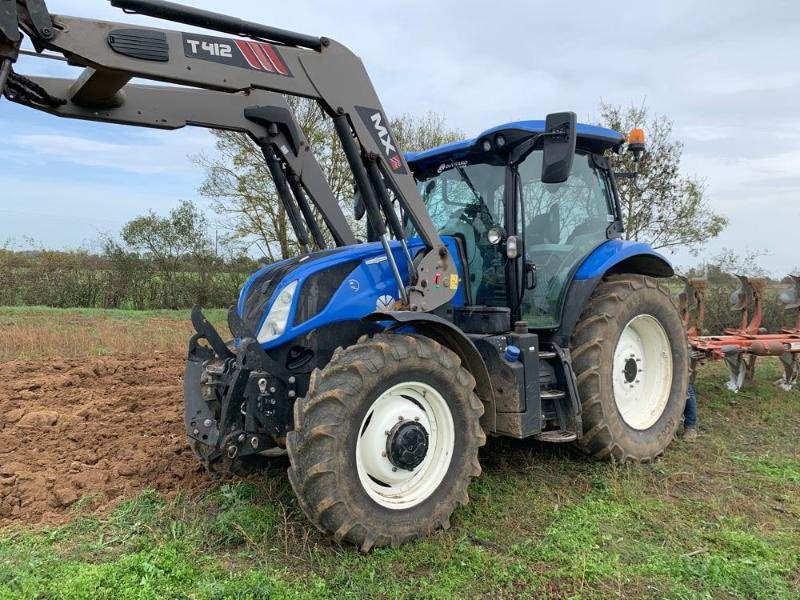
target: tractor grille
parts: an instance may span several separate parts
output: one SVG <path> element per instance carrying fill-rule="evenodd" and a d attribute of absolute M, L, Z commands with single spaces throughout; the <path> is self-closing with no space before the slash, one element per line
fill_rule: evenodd
<path fill-rule="evenodd" d="M 275 267 L 267 270 L 259 276 L 257 280 L 253 281 L 243 302 L 241 317 L 244 322 L 255 335 L 270 299 L 279 284 L 300 264 L 307 265 L 316 260 L 343 251 L 346 247 L 321 250 L 305 256 L 288 259 Z M 336 283 L 325 279 L 325 275 L 332 272 L 338 273 L 340 269 L 339 265 L 323 271 L 318 274 L 323 276 L 323 280 L 319 283 L 321 297 L 327 292 L 326 287 L 331 287 L 327 299 L 322 298 L 317 300 L 318 312 L 309 312 L 306 319 L 322 310 L 343 279 L 355 266 L 359 261 L 349 261 L 340 266 L 348 269 Z M 299 293 L 304 294 L 309 293 L 305 284 Z M 317 277 L 315 273 L 309 279 Z"/>
<path fill-rule="evenodd" d="M 292 259 L 273 269 L 266 270 L 257 280 L 253 282 L 243 303 L 242 319 L 255 336 L 267 305 L 273 293 L 285 275 L 295 267 L 299 259 Z"/>

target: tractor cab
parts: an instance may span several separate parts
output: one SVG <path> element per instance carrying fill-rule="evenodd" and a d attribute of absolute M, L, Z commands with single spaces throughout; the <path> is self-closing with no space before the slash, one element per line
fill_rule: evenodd
<path fill-rule="evenodd" d="M 440 234 L 456 238 L 462 250 L 464 289 L 468 304 L 473 306 L 510 307 L 513 318 L 525 320 L 532 329 L 555 329 L 559 326 L 567 289 L 576 271 L 592 251 L 621 233 L 621 222 L 614 177 L 603 155 L 607 149 L 618 150 L 624 141 L 622 134 L 599 127 L 579 123 L 572 167 L 565 181 L 554 183 L 543 182 L 543 150 L 541 142 L 520 158 L 514 150 L 545 131 L 545 121 L 521 121 L 493 128 L 474 138 L 407 155 L 421 195 Z"/>

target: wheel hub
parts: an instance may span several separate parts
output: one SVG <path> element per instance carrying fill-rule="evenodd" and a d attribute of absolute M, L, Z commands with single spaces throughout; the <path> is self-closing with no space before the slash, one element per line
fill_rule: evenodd
<path fill-rule="evenodd" d="M 386 443 L 386 450 L 389 460 L 395 467 L 411 471 L 423 462 L 428 450 L 428 432 L 419 422 L 406 420 L 398 423 L 390 430 Z"/>
<path fill-rule="evenodd" d="M 454 421 L 448 405 L 441 393 L 427 383 L 416 381 L 407 381 L 393 386 L 378 396 L 366 412 L 360 428 L 355 450 L 355 460 L 360 482 L 370 498 L 382 506 L 392 509 L 406 509 L 424 502 L 440 485 L 448 471 L 454 453 L 455 435 Z"/>
<path fill-rule="evenodd" d="M 627 383 L 631 383 L 635 381 L 639 370 L 636 358 L 628 358 L 625 362 L 624 372 L 624 376 Z"/>

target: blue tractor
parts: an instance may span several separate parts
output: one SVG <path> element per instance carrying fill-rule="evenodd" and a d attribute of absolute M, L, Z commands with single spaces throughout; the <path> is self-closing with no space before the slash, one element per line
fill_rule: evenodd
<path fill-rule="evenodd" d="M 395 543 L 445 524 L 457 502 L 465 502 L 469 478 L 479 475 L 478 450 L 488 435 L 574 443 L 591 457 L 621 461 L 651 461 L 663 452 L 681 420 L 687 381 L 685 333 L 668 290 L 657 280 L 674 274 L 668 262 L 645 244 L 621 240 L 622 222 L 615 177 L 604 154 L 620 149 L 626 138 L 617 132 L 590 125 L 576 125 L 576 144 L 568 177 L 557 184 L 542 182 L 544 151 L 539 144 L 524 145 L 547 131 L 544 121 L 525 121 L 499 126 L 470 139 L 406 156 L 429 214 L 456 265 L 452 272 L 435 273 L 426 285 L 448 287 L 455 292 L 450 302 L 430 312 L 401 309 L 402 298 L 389 259 L 378 241 L 311 253 L 270 265 L 253 275 L 243 288 L 235 314 L 276 366 L 265 369 L 262 388 L 250 396 L 256 404 L 261 397 L 279 417 L 274 435 L 264 443 L 289 450 L 291 482 L 309 519 L 334 536 L 364 545 Z M 243 456 L 239 445 L 219 444 L 219 414 L 213 393 L 230 385 L 224 361 L 191 351 L 187 376 L 187 428 L 199 448 L 205 441 L 191 432 L 201 419 L 208 420 L 215 443 L 200 452 L 207 459 Z M 401 280 L 408 281 L 410 263 L 424 247 L 410 221 L 404 227 L 408 242 L 392 241 L 389 246 Z M 258 428 L 236 427 L 230 435 L 250 437 Z M 285 375 L 279 385 L 274 382 L 278 367 Z"/>
<path fill-rule="evenodd" d="M 110 0 L 118 8 L 237 36 L 212 36 L 49 14 L 42 0 L 23 0 L 0 17 L 0 90 L 8 99 L 57 116 L 167 129 L 193 125 L 245 132 L 260 147 L 303 254 L 263 267 L 248 280 L 227 317 L 230 335 L 220 334 L 195 306 L 185 377 L 185 426 L 194 452 L 213 471 L 231 472 L 272 456 L 288 454 L 290 480 L 304 513 L 322 531 L 362 549 L 399 544 L 447 525 L 456 506 L 467 502 L 469 481 L 480 474 L 479 449 L 490 435 L 574 444 L 595 459 L 649 462 L 665 451 L 681 420 L 688 376 L 686 336 L 677 310 L 660 279 L 674 275 L 669 262 L 645 244 L 624 240 L 619 194 L 608 156 L 626 149 L 640 156 L 644 139 L 577 122 L 574 113 L 554 113 L 542 121 L 521 121 L 492 128 L 471 139 L 403 156 L 360 59 L 330 38 L 313 37 L 158 0 Z M 359 242 L 282 93 L 315 99 L 333 122 L 353 176 L 356 217 L 367 219 L 367 239 Z M 87 70 L 76 81 L 20 75 L 12 69 L 20 44 L 22 29 L 38 49 L 59 52 Z M 145 86 L 129 82 L 134 77 L 170 82 L 178 86 Z"/>

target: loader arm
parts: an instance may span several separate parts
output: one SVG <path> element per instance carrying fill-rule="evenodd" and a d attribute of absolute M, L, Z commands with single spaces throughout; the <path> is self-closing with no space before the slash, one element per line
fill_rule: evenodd
<path fill-rule="evenodd" d="M 75 82 L 43 78 L 33 80 L 51 97 L 67 100 L 62 105 L 27 100 L 22 102 L 56 115 L 150 127 L 172 128 L 179 123 L 245 131 L 252 137 L 264 133 L 244 124 L 245 120 L 266 126 L 267 133 L 300 131 L 289 109 L 283 124 L 274 126 L 275 109 L 289 108 L 280 93 L 314 99 L 333 120 L 371 223 L 380 236 L 394 269 L 404 304 L 413 310 L 431 311 L 451 300 L 456 290 L 438 283 L 456 272 L 456 267 L 431 220 L 371 82 L 360 59 L 346 47 L 330 39 L 307 36 L 159 0 L 111 0 L 112 5 L 133 12 L 251 38 L 236 39 L 66 16 L 49 14 L 42 0 L 0 0 L 0 90 L 21 42 L 10 25 L 13 16 L 38 51 L 49 50 L 62 54 L 70 65 L 86 68 Z M 275 181 L 290 217 L 294 211 L 284 196 L 304 187 L 324 217 L 338 244 L 352 243 L 354 237 L 341 226 L 345 218 L 331 200 L 330 189 L 304 140 L 295 135 L 297 146 L 288 158 L 281 145 L 270 144 L 264 151 L 269 165 L 277 147 L 285 162 L 286 185 Z M 387 187 L 415 227 L 426 246 L 421 256 L 415 258 L 409 285 L 401 280 L 388 244 L 387 220 L 393 233 L 405 243 L 387 211 Z M 134 86 L 128 82 L 134 77 L 216 92 L 213 96 L 164 90 L 151 86 Z M 145 118 L 141 107 L 163 113 L 164 124 Z M 235 114 L 237 110 L 261 108 L 261 118 L 250 109 L 248 116 Z M 296 198 L 304 217 L 303 202 Z"/>

